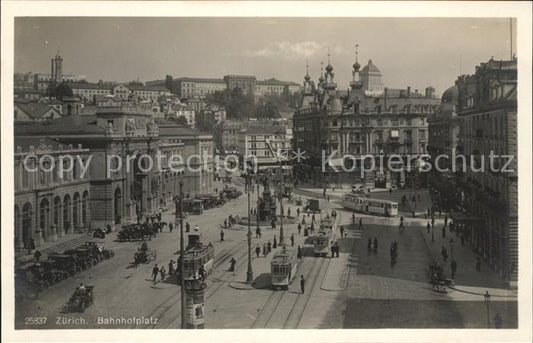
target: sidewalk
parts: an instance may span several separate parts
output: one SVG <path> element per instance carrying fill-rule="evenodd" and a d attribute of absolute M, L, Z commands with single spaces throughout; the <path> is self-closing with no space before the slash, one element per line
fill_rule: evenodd
<path fill-rule="evenodd" d="M 426 243 L 434 261 L 438 263 L 444 267 L 444 272 L 447 277 L 451 277 L 451 256 L 450 239 L 452 238 L 454 242 L 453 256 L 457 263 L 457 269 L 455 277 L 456 287 L 459 291 L 464 286 L 498 288 L 507 288 L 505 283 L 496 272 L 491 269 L 486 261 L 481 258 L 481 271 L 476 271 L 476 259 L 477 255 L 472 249 L 467 241 L 462 247 L 460 238 L 453 233 L 449 233 L 449 227 L 446 228 L 446 237 L 442 239 L 442 230 L 443 224 L 435 224 L 434 231 L 434 242 L 431 242 L 431 229 L 429 235 L 425 227 L 418 228 Z M 447 249 L 448 254 L 448 258 L 446 262 L 442 259 L 441 250 L 443 246 Z"/>

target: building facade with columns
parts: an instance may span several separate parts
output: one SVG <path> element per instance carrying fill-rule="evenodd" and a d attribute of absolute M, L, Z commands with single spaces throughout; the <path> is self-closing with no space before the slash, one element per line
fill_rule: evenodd
<path fill-rule="evenodd" d="M 366 79 L 362 77 L 361 67 L 356 58 L 352 74 L 353 78 L 348 92 L 339 92 L 334 81 L 333 66 L 329 63 L 320 77 L 316 86 L 307 72 L 304 81 L 304 93 L 301 105 L 294 113 L 293 121 L 294 149 L 306 152 L 305 159 L 295 171 L 302 178 L 324 186 L 348 187 L 353 184 L 362 184 L 368 187 L 417 187 L 422 185 L 423 181 L 417 170 L 419 164 L 418 157 L 427 153 L 428 132 L 427 117 L 436 110 L 441 100 L 433 96 L 433 88 L 428 87 L 425 95 L 410 92 L 410 86 L 403 92 L 388 92 L 387 88 L 379 90 L 381 80 L 370 71 L 380 70 L 370 62 L 363 70 L 369 71 Z M 361 158 L 366 155 L 373 156 L 377 166 L 371 171 L 362 171 Z M 380 163 L 381 156 L 386 160 L 392 154 L 400 155 L 399 161 L 395 162 L 395 171 Z M 376 88 L 369 87 L 372 83 Z M 410 155 L 413 159 L 407 160 Z"/>
<path fill-rule="evenodd" d="M 14 170 L 15 206 L 14 210 L 15 244 L 15 251 L 31 248 L 32 240 L 37 248 L 44 242 L 50 242 L 69 234 L 82 232 L 90 227 L 91 220 L 90 197 L 91 199 L 90 172 L 84 172 L 78 161 L 85 165 L 90 153 L 88 149 L 81 145 L 66 145 L 47 138 L 31 137 L 15 137 Z M 60 156 L 72 155 L 76 162 L 70 167 L 68 160 L 64 160 L 64 166 Z M 41 160 L 42 169 L 38 167 Z M 65 172 L 60 171 L 64 167 Z"/>
<path fill-rule="evenodd" d="M 480 64 L 472 75 L 462 75 L 457 79 L 458 95 L 457 114 L 461 120 L 458 149 L 466 158 L 466 172 L 457 173 L 457 184 L 464 196 L 461 203 L 463 214 L 457 218 L 458 224 L 465 220 L 467 238 L 481 257 L 487 260 L 492 268 L 499 272 L 500 276 L 512 286 L 516 286 L 518 281 L 518 226 L 517 121 L 517 60 L 497 61 L 492 58 L 488 61 Z M 505 170 L 501 170 L 510 159 L 506 157 L 495 158 L 490 162 L 491 153 L 498 156 L 506 155 L 513 157 Z M 458 163 L 465 164 L 458 158 Z M 490 167 L 489 163 L 493 163 L 494 168 Z"/>
<path fill-rule="evenodd" d="M 84 193 L 89 196 L 90 206 L 89 220 L 80 229 L 103 227 L 109 225 L 113 228 L 135 222 L 138 213 L 155 213 L 176 194 L 178 178 L 184 178 L 185 186 L 184 193 L 191 195 L 211 193 L 213 185 L 213 139 L 211 135 L 205 134 L 172 124 L 161 124 L 161 131 L 152 117 L 152 113 L 128 106 L 98 108 L 95 115 L 65 117 L 51 120 L 46 123 L 18 123 L 15 128 L 15 138 L 20 139 L 39 139 L 52 140 L 58 144 L 76 146 L 80 143 L 87 158 L 89 178 L 83 181 L 86 189 L 77 191 L 82 202 Z M 191 168 L 172 171 L 160 156 L 171 154 L 179 153 L 185 162 L 193 153 L 199 156 L 190 159 Z M 19 212 L 30 209 L 39 211 L 37 197 L 28 207 L 21 199 Z M 38 217 L 32 217 L 31 231 L 35 232 Z M 34 183 L 25 187 L 34 192 L 38 184 Z M 72 202 L 76 194 L 69 194 Z"/>

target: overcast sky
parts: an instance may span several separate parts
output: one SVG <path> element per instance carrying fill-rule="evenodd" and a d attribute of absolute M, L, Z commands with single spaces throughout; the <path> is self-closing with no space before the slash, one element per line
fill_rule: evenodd
<path fill-rule="evenodd" d="M 370 58 L 382 73 L 385 86 L 396 88 L 412 87 L 421 91 L 427 86 L 433 85 L 439 94 L 452 85 L 459 73 L 473 73 L 475 66 L 493 56 L 497 59 L 510 59 L 510 19 L 366 18 L 176 18 L 33 18 L 15 19 L 15 72 L 50 73 L 50 60 L 59 49 L 63 59 L 63 72 L 67 74 L 84 75 L 91 81 L 105 80 L 119 81 L 164 79 L 166 73 L 176 77 L 221 77 L 228 74 L 256 75 L 258 79 L 274 77 L 301 83 L 305 72 L 306 60 L 309 60 L 310 73 L 313 79 L 318 79 L 321 61 L 327 62 L 328 46 L 338 88 L 348 88 L 355 56 L 354 44 L 359 44 L 359 62 L 364 66 Z"/>

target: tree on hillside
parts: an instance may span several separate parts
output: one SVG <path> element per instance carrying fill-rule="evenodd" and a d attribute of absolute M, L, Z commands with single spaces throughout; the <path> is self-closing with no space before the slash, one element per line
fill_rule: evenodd
<path fill-rule="evenodd" d="M 59 84 L 55 83 L 56 82 L 51 82 L 47 88 L 47 92 L 48 96 L 57 98 L 57 99 L 61 100 L 65 97 L 69 97 L 73 96 L 73 92 L 72 89 L 67 83 L 63 82 Z"/>

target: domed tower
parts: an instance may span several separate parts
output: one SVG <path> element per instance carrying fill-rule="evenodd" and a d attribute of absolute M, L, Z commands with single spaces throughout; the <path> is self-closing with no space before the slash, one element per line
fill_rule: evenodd
<path fill-rule="evenodd" d="M 383 91 L 383 85 L 381 79 L 382 75 L 380 71 L 372 62 L 372 60 L 369 60 L 368 64 L 364 67 L 360 73 L 361 80 L 363 87 L 363 91 L 368 91 L 374 93 L 379 93 Z"/>
<path fill-rule="evenodd" d="M 319 81 L 316 90 L 318 94 L 321 94 L 323 91 L 323 87 L 325 83 L 325 79 L 323 73 L 323 62 L 321 62 L 320 72 L 320 76 L 318 80 Z"/>
<path fill-rule="evenodd" d="M 353 65 L 352 76 L 353 74 L 353 79 L 350 85 L 352 89 L 359 89 L 362 87 L 362 83 L 360 79 L 360 67 L 361 67 L 358 61 L 358 45 L 355 45 L 356 51 L 355 49 L 356 58 L 355 62 Z"/>
<path fill-rule="evenodd" d="M 337 86 L 334 82 L 334 73 L 333 71 L 334 69 L 330 61 L 330 55 L 328 51 L 328 64 L 325 69 L 326 70 L 325 83 L 323 87 L 325 91 L 333 91 L 335 90 Z"/>
<path fill-rule="evenodd" d="M 313 84 L 310 77 L 308 67 L 308 62 L 306 65 L 306 74 L 304 77 L 304 82 L 303 86 L 304 94 L 312 94 L 313 90 Z"/>

